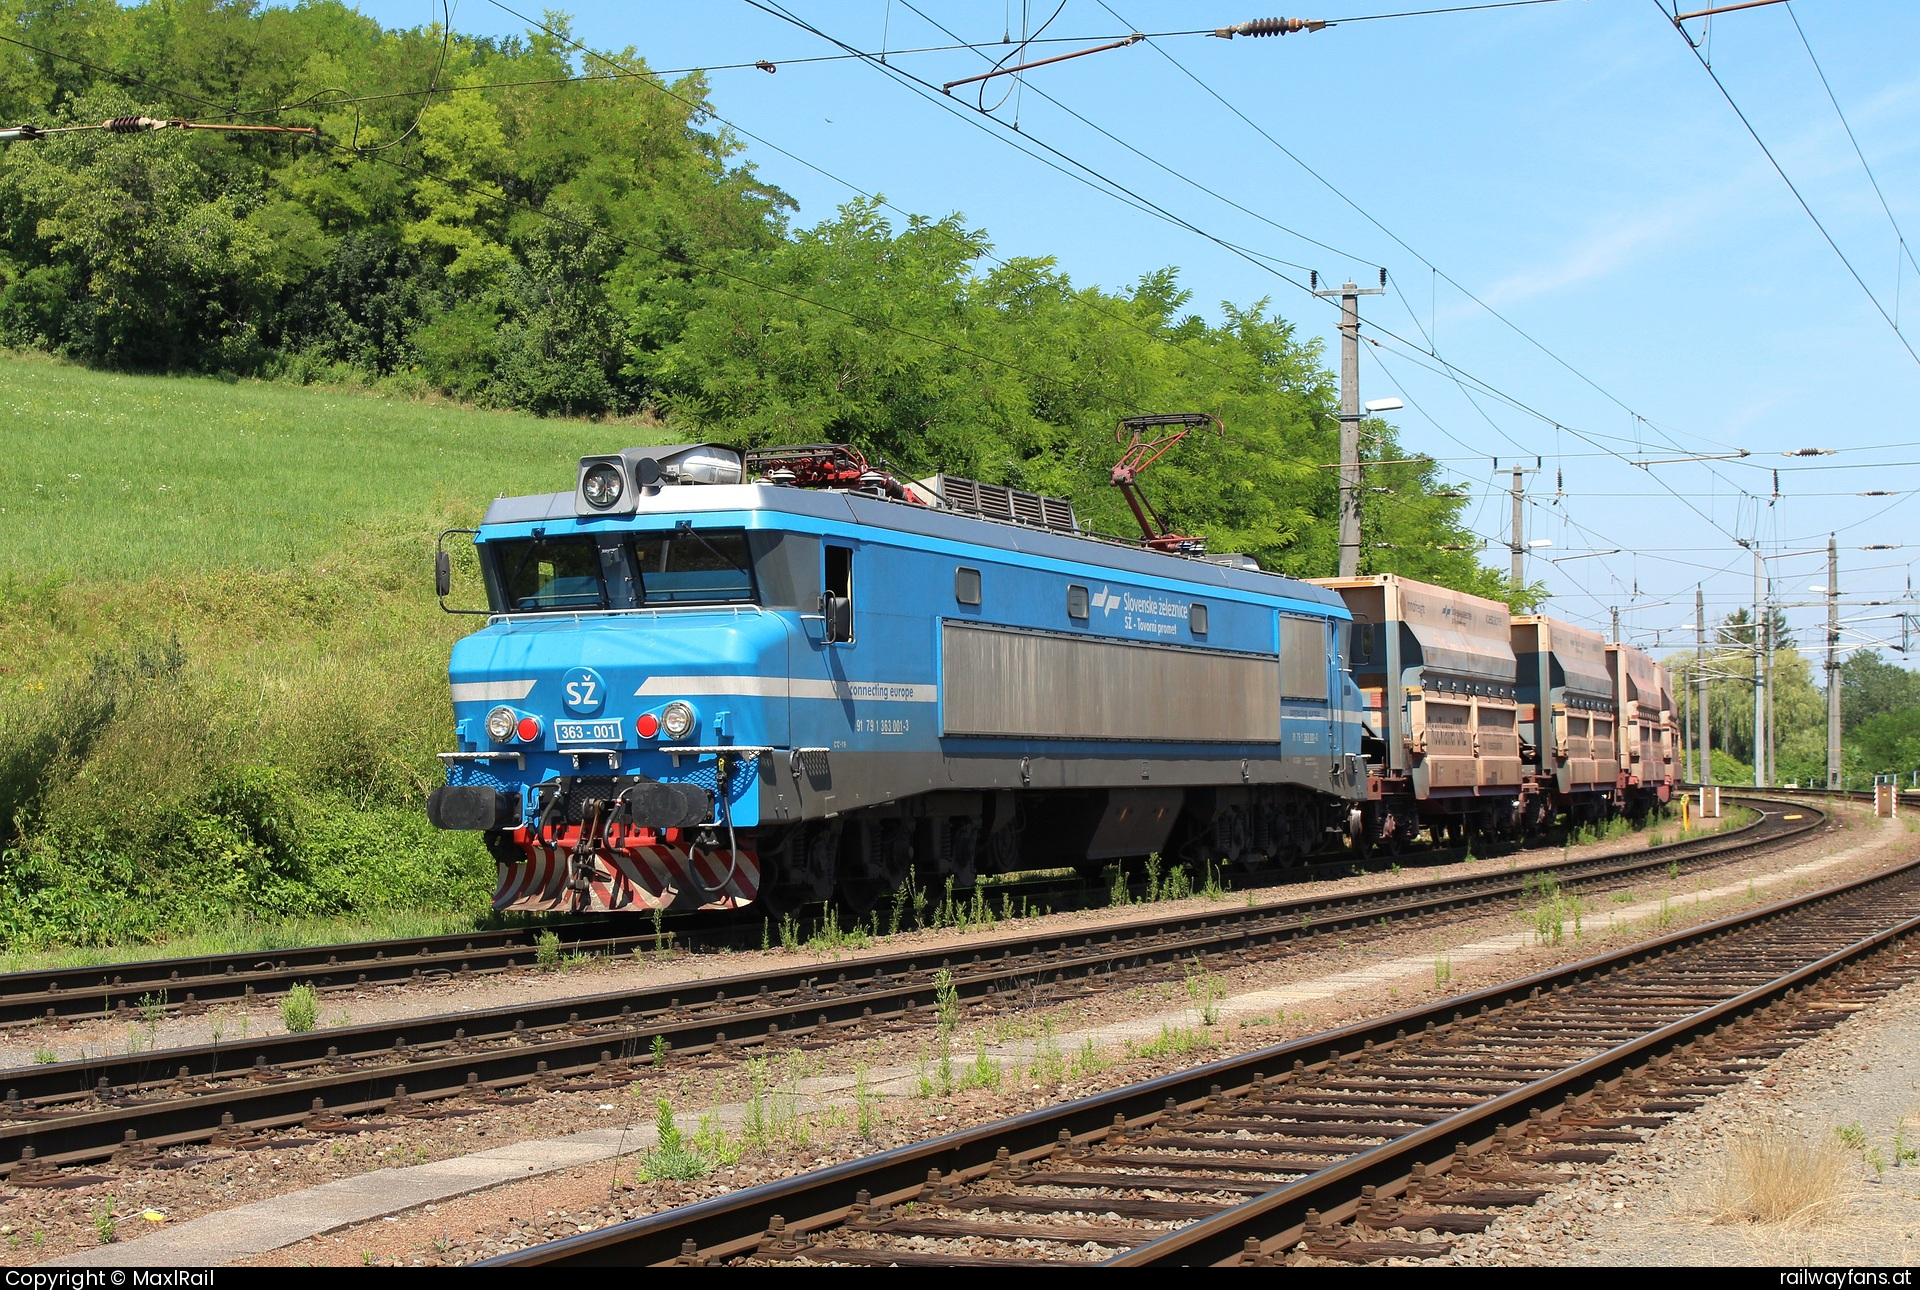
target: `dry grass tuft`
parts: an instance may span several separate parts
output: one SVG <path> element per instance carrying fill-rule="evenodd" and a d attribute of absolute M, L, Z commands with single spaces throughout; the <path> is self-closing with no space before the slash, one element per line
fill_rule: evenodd
<path fill-rule="evenodd" d="M 1812 1143 L 1772 1125 L 1728 1140 L 1726 1172 L 1714 1198 L 1714 1222 L 1800 1227 L 1811 1226 L 1839 1217 L 1846 1209 L 1856 1169 L 1852 1153 L 1836 1140 L 1826 1139 Z"/>

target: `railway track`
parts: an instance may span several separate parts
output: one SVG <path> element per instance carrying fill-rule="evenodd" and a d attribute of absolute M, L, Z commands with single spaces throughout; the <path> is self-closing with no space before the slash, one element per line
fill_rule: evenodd
<path fill-rule="evenodd" d="M 1113 1266 L 1276 1265 L 1298 1253 L 1346 1263 L 1445 1255 L 1450 1234 L 1485 1230 L 1504 1208 L 1529 1205 L 1563 1177 L 1559 1164 L 1598 1161 L 1751 1075 L 1768 1061 L 1920 974 L 1920 859 L 1900 868 L 1471 994 L 493 1259 L 489 1266 L 577 1267 L 739 1263 L 1010 1267 L 1049 1261 Z"/>
<path fill-rule="evenodd" d="M 1818 810 L 1768 810 L 1743 830 L 1626 855 L 1411 882 L 1336 898 L 1298 899 L 1109 925 L 1098 932 L 1049 932 L 982 943 L 971 955 L 912 952 L 861 958 L 840 971 L 810 963 L 733 977 L 305 1033 L 102 1057 L 0 1072 L 0 1162 L 11 1182 L 59 1182 L 58 1170 L 107 1159 L 163 1164 L 156 1152 L 211 1142 L 220 1147 L 259 1146 L 283 1137 L 361 1130 L 367 1115 L 430 1115 L 452 1098 L 467 1106 L 552 1091 L 616 1088 L 653 1062 L 729 1062 L 739 1054 L 825 1044 L 860 1035 L 914 1032 L 928 1015 L 943 971 L 959 999 L 977 1011 L 1031 1007 L 1082 997 L 1087 991 L 1162 980 L 1199 962 L 1219 966 L 1288 953 L 1298 942 L 1435 919 L 1522 897 L 1547 874 L 1563 886 L 1612 880 L 1794 844 L 1825 819 Z"/>
<path fill-rule="evenodd" d="M 40 969 L 0 975 L 0 1027 L 107 1020 L 133 1021 L 149 1015 L 196 1015 L 223 1001 L 274 998 L 301 983 L 323 991 L 348 991 L 368 986 L 430 982 L 518 970 L 536 963 L 540 935 L 552 932 L 560 955 L 612 956 L 634 952 L 744 944 L 761 930 L 762 915 L 741 919 L 712 912 L 666 915 L 657 931 L 640 915 L 540 923 L 500 929 L 266 951 L 164 958 L 80 968 Z M 997 884 L 990 889 L 994 903 L 1045 902 L 1069 910 L 1093 894 L 1082 881 Z"/>
<path fill-rule="evenodd" d="M 742 919 L 710 914 L 668 915 L 657 929 L 637 916 L 552 923 L 451 934 L 265 951 L 163 958 L 80 968 L 37 969 L 0 975 L 0 1027 L 133 1020 L 162 1015 L 196 1015 L 222 1002 L 273 999 L 301 983 L 323 991 L 349 991 L 369 986 L 432 982 L 519 970 L 536 962 L 540 934 L 549 932 L 558 938 L 557 952 L 564 955 L 613 956 L 663 947 L 746 947 L 761 930 L 761 914 Z M 1104 904 L 1110 892 L 1079 881 L 1039 880 L 995 885 L 988 889 L 990 902 L 1063 911 Z M 1345 875 L 1356 867 L 1378 871 L 1395 861 L 1383 855 L 1363 862 L 1344 857 L 1259 876 L 1261 881 L 1306 882 Z M 1408 855 L 1410 862 L 1440 865 L 1465 853 L 1459 848 L 1437 848 Z M 1145 886 L 1135 883 L 1131 894 L 1144 895 Z M 1680 856 L 1689 844 L 1672 844 Z"/>

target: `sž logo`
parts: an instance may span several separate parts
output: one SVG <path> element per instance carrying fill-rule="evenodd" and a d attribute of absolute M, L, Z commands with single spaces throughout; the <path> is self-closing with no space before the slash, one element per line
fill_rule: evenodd
<path fill-rule="evenodd" d="M 604 705 L 606 687 L 602 678 L 593 668 L 574 668 L 566 673 L 562 680 L 562 690 L 565 706 L 575 714 L 590 715 L 599 712 Z"/>

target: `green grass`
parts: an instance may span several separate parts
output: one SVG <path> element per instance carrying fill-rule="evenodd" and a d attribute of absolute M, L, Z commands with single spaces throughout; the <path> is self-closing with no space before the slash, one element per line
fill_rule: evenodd
<path fill-rule="evenodd" d="M 473 835 L 440 833 L 426 824 L 421 802 L 443 775 L 434 755 L 448 740 L 447 650 L 476 620 L 442 615 L 431 591 L 430 554 L 439 529 L 473 523 L 493 495 L 567 488 L 578 454 L 658 437 L 661 433 L 382 399 L 341 389 L 114 375 L 0 353 L 0 756 L 0 939 L 14 959 L 148 945 L 162 955 L 468 928 L 487 917 L 493 866 Z"/>
<path fill-rule="evenodd" d="M 661 439 L 659 428 L 591 424 L 377 397 L 344 388 L 123 375 L 83 369 L 40 357 L 0 354 L 0 542 L 14 573 L 31 582 L 35 571 L 114 581 L 188 569 L 275 568 L 324 556 L 345 525 L 455 513 L 474 518 L 495 495 L 570 489 L 577 457 Z"/>
<path fill-rule="evenodd" d="M 0 972 L 78 968 L 170 957 L 190 957 L 283 950 L 361 940 L 403 939 L 468 932 L 495 925 L 497 921 L 478 911 L 448 912 L 389 910 L 355 916 L 267 921 L 236 918 L 220 926 L 186 930 L 142 945 L 79 945 L 40 950 L 13 948 L 0 955 Z"/>

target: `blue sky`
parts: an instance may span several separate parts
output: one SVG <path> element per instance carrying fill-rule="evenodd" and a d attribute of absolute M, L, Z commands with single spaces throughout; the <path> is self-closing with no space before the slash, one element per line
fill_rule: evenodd
<path fill-rule="evenodd" d="M 1477 13 L 1342 23 L 1322 31 L 1258 40 L 1173 35 L 992 83 L 993 118 L 1054 149 L 1254 258 L 1126 205 L 1019 152 L 961 89 L 948 111 L 862 61 L 792 62 L 838 51 L 825 40 L 737 0 L 659 0 L 645 5 L 575 0 L 575 34 L 597 48 L 633 47 L 661 70 L 772 60 L 780 71 L 714 70 L 713 103 L 723 117 L 809 163 L 917 213 L 961 212 L 1006 254 L 1052 255 L 1075 280 L 1119 287 L 1160 266 L 1177 265 L 1199 311 L 1264 299 L 1334 348 L 1335 309 L 1302 291 L 1307 269 L 1371 285 L 1384 265 L 1393 287 L 1364 303 L 1363 397 L 1401 396 L 1404 445 L 1439 457 L 1476 496 L 1470 515 L 1506 568 L 1507 465 L 1543 459 L 1527 483 L 1531 576 L 1548 581 L 1558 614 L 1603 627 L 1616 605 L 1630 639 L 1690 645 L 1693 586 L 1705 583 L 1710 619 L 1753 598 L 1752 558 L 1734 539 L 1759 539 L 1767 553 L 1821 550 L 1767 561 L 1776 594 L 1790 603 L 1817 602 L 1827 532 L 1838 529 L 1850 644 L 1899 631 L 1864 601 L 1901 598 L 1920 548 L 1919 365 L 1831 249 L 1653 0 L 1572 0 Z M 1702 53 L 1887 312 L 1920 351 L 1920 272 L 1901 262 L 1895 234 L 1794 27 L 1796 17 L 1902 230 L 1920 239 L 1920 8 L 1891 0 L 1801 0 L 1714 18 Z M 861 51 L 950 44 L 935 22 L 971 42 L 1039 28 L 1059 1 L 784 0 L 789 11 Z M 1090 38 L 1204 28 L 1267 15 L 1234 1 L 1068 0 L 1046 35 Z M 751 142 L 745 157 L 800 201 L 802 222 L 828 218 L 851 190 L 768 146 Z M 937 84 L 987 68 L 978 52 L 894 55 L 899 70 Z M 460 0 L 455 28 L 507 35 L 525 25 L 489 0 Z M 365 0 L 361 10 L 392 26 L 427 22 L 427 0 Z M 1287 14 L 1334 19 L 1415 6 L 1344 1 Z M 1740 450 L 1745 461 L 1634 467 L 1631 461 Z M 1804 643 L 1823 642 L 1824 607 L 1789 609 Z M 1225 100 L 1293 154 L 1292 159 L 1218 100 Z M 1780 455 L 1811 446 L 1840 450 L 1814 459 Z M 1033 46 L 1035 58 L 1077 46 Z"/>

